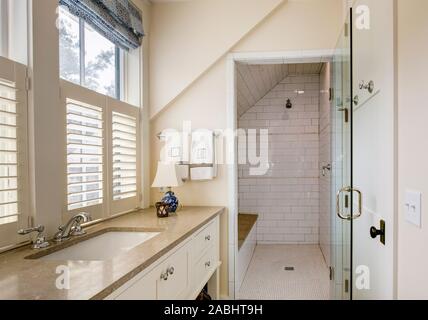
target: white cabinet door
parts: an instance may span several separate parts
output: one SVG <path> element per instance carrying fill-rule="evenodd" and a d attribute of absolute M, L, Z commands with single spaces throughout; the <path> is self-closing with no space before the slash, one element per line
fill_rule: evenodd
<path fill-rule="evenodd" d="M 114 299 L 117 300 L 156 300 L 157 296 L 157 292 L 156 287 L 157 282 L 156 273 L 152 271 L 137 281 L 122 293 Z"/>
<path fill-rule="evenodd" d="M 154 272 L 157 274 L 157 299 L 162 300 L 174 300 L 185 299 L 189 284 L 188 273 L 188 264 L 189 246 L 186 245 L 180 249 L 157 267 Z"/>

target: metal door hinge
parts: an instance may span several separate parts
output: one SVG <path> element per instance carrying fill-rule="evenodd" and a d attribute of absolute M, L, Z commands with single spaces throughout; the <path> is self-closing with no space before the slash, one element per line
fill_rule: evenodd
<path fill-rule="evenodd" d="M 344 112 L 344 119 L 345 123 L 348 123 L 349 121 L 349 112 L 347 108 L 339 108 L 341 109 L 337 109 L 339 110 L 337 111 Z"/>
<path fill-rule="evenodd" d="M 329 101 L 332 101 L 334 97 L 334 89 L 333 88 L 329 88 Z"/>
<path fill-rule="evenodd" d="M 349 293 L 349 281 L 347 278 L 345 281 L 345 287 L 344 290 L 345 288 L 345 293 Z"/>
<path fill-rule="evenodd" d="M 25 87 L 26 91 L 30 91 L 31 89 L 31 79 L 30 77 L 26 77 L 25 83 Z"/>

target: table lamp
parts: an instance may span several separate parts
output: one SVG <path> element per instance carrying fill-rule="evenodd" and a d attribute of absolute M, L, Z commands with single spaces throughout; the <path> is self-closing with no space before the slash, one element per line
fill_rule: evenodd
<path fill-rule="evenodd" d="M 172 191 L 171 188 L 183 185 L 183 181 L 178 173 L 177 166 L 174 162 L 158 162 L 158 166 L 156 176 L 152 185 L 153 188 L 167 188 L 168 191 L 165 194 L 160 203 L 157 204 L 158 214 L 159 215 L 159 210 L 158 205 L 167 206 L 166 213 L 175 213 L 178 207 L 179 203 L 178 199 Z M 164 214 L 160 216 L 165 216 L 165 211 Z M 164 210 L 166 209 L 163 207 L 161 208 Z"/>

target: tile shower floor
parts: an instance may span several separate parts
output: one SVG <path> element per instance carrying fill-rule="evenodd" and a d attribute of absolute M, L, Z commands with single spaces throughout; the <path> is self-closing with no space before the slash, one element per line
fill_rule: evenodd
<path fill-rule="evenodd" d="M 329 299 L 329 272 L 320 249 L 318 245 L 258 245 L 255 250 L 252 260 L 248 269 L 240 291 L 238 295 L 238 299 L 251 300 L 325 300 Z M 288 267 L 294 267 L 294 271 L 288 271 L 284 269 Z"/>

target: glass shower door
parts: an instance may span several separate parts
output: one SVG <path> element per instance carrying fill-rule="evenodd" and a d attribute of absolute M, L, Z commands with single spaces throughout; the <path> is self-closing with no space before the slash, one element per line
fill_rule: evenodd
<path fill-rule="evenodd" d="M 352 299 L 352 217 L 352 172 L 352 49 L 352 31 L 351 26 L 352 12 L 350 12 L 334 52 L 332 67 L 333 72 L 332 81 L 331 105 L 332 151 L 332 183 L 331 187 L 332 193 L 331 206 L 332 210 L 331 219 L 331 233 L 332 251 L 330 264 L 331 268 L 331 280 L 330 295 L 332 299 L 341 300 L 347 300 Z"/>
<path fill-rule="evenodd" d="M 394 249 L 393 236 L 395 228 L 394 206 L 395 192 L 394 185 L 395 171 L 395 117 L 394 104 L 395 80 L 394 41 L 395 6 L 391 0 L 356 0 L 350 10 L 342 33 L 334 53 L 332 64 L 333 74 L 333 97 L 331 105 L 332 145 L 332 194 L 336 193 L 332 198 L 332 252 L 331 265 L 333 270 L 332 274 L 331 297 L 337 299 L 392 299 L 394 295 Z"/>

